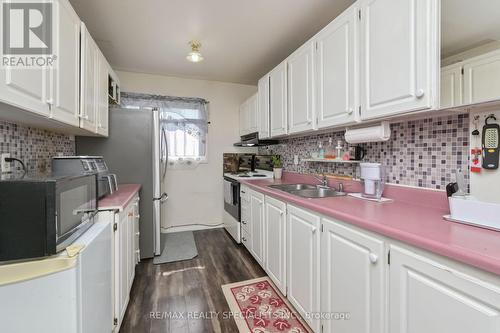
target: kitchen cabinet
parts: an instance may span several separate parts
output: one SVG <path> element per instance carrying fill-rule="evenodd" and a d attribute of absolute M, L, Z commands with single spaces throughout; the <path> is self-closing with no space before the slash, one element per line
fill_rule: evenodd
<path fill-rule="evenodd" d="M 419 254 L 414 251 L 395 245 L 390 245 L 390 296 L 389 300 L 390 308 L 390 332 L 419 332 L 434 333 L 447 332 L 468 333 L 472 332 L 491 333 L 498 332 L 500 325 L 500 289 L 498 284 L 494 285 L 448 266 L 433 256 Z"/>
<path fill-rule="evenodd" d="M 385 333 L 385 276 L 386 262 L 384 253 L 384 242 L 381 238 L 375 237 L 339 222 L 323 217 L 322 222 L 321 251 L 321 292 L 322 298 L 321 313 L 328 313 L 349 314 L 349 318 L 342 320 L 323 320 L 323 332 Z"/>
<path fill-rule="evenodd" d="M 360 41 L 361 119 L 366 120 L 388 116 L 420 110 L 427 110 L 437 107 L 436 103 L 439 92 L 437 85 L 439 81 L 439 27 L 440 21 L 439 0 L 424 0 L 420 1 L 410 0 L 393 1 L 389 0 L 359 0 L 360 10 Z"/>
<path fill-rule="evenodd" d="M 270 93 L 269 97 L 270 101 L 269 103 L 270 107 L 270 127 L 271 137 L 279 137 L 288 134 L 287 97 L 287 62 L 284 61 L 272 70 L 269 74 Z"/>
<path fill-rule="evenodd" d="M 72 125 L 78 126 L 79 55 L 80 31 L 80 20 L 67 0 L 58 0 L 53 3 L 54 32 L 53 37 L 53 52 L 57 57 L 54 67 L 34 68 L 25 69 L 13 67 L 0 67 L 0 101 L 20 108 L 32 113 Z"/>
<path fill-rule="evenodd" d="M 463 63 L 458 63 L 453 65 L 442 68 L 441 73 L 440 107 L 442 109 L 455 107 L 459 106 L 463 104 Z"/>
<path fill-rule="evenodd" d="M 81 23 L 80 19 L 68 1 L 64 0 L 60 0 L 55 8 L 58 31 L 54 46 L 54 52 L 58 55 L 57 60 L 57 65 L 51 69 L 51 78 L 52 82 L 51 95 L 48 101 L 50 108 L 50 117 L 56 120 L 66 124 L 78 127 L 80 122 L 79 115 L 80 52 L 80 35 Z"/>
<path fill-rule="evenodd" d="M 250 203 L 250 189 L 244 186 L 241 186 L 240 192 L 241 210 L 241 222 L 242 238 L 242 242 L 245 246 L 251 253 L 251 239 L 250 235 L 251 231 L 251 226 Z"/>
<path fill-rule="evenodd" d="M 288 204 L 287 209 L 287 237 L 286 241 L 287 247 L 286 259 L 287 265 L 287 297 L 290 302 L 315 332 L 319 332 L 320 324 L 319 318 L 307 314 L 316 314 L 320 312 L 320 219 L 319 215 Z"/>
<path fill-rule="evenodd" d="M 240 135 L 244 135 L 256 132 L 258 131 L 258 98 L 256 94 L 251 96 L 251 97 L 241 104 L 240 109 Z"/>
<path fill-rule="evenodd" d="M 112 239 L 113 257 L 112 269 L 113 273 L 113 306 L 112 306 L 114 322 L 114 332 L 118 332 L 128 305 L 130 293 L 135 276 L 135 268 L 140 259 L 139 240 L 139 222 L 140 218 L 139 205 L 140 197 L 136 194 L 129 204 L 120 211 L 116 211 L 112 210 L 99 212 L 99 222 L 111 222 L 114 230 Z"/>
<path fill-rule="evenodd" d="M 316 35 L 316 58 L 317 76 L 316 81 L 317 103 L 317 125 L 319 129 L 352 123 L 358 119 L 359 80 L 358 75 L 358 38 L 359 22 L 358 15 L 359 9 L 357 5 L 353 5 Z"/>
<path fill-rule="evenodd" d="M 265 270 L 268 275 L 282 294 L 286 296 L 286 204 L 269 196 L 265 196 L 264 238 L 265 258 Z"/>
<path fill-rule="evenodd" d="M 107 137 L 109 133 L 109 109 L 108 86 L 110 67 L 106 59 L 100 50 L 98 51 L 97 65 L 96 90 L 96 114 L 97 128 L 96 133 L 102 136 Z"/>
<path fill-rule="evenodd" d="M 97 128 L 97 98 L 98 72 L 99 50 L 95 42 L 83 23 L 82 24 L 81 47 L 81 79 L 80 116 L 81 118 L 80 127 L 91 132 L 96 132 Z"/>
<path fill-rule="evenodd" d="M 250 191 L 249 197 L 250 201 L 250 220 L 251 218 L 250 228 L 251 246 L 250 251 L 254 257 L 261 266 L 264 266 L 264 200 L 264 195 L 258 192 L 254 191 Z"/>
<path fill-rule="evenodd" d="M 315 46 L 314 42 L 310 41 L 305 44 L 287 58 L 287 90 L 288 100 L 287 104 L 288 112 L 289 134 L 297 133 L 315 129 L 315 73 L 314 62 Z"/>
<path fill-rule="evenodd" d="M 500 50 L 496 51 L 490 52 L 480 56 L 464 61 L 464 102 L 467 104 L 473 104 L 491 101 L 500 99 Z"/>
<path fill-rule="evenodd" d="M 266 75 L 258 81 L 258 118 L 259 124 L 258 128 L 259 138 L 265 139 L 270 137 L 269 100 L 269 77 L 270 76 Z"/>

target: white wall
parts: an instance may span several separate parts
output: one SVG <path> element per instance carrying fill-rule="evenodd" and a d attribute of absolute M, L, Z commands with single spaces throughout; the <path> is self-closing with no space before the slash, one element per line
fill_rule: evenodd
<path fill-rule="evenodd" d="M 208 164 L 200 164 L 195 170 L 168 170 L 166 180 L 166 189 L 170 199 L 166 202 L 164 214 L 165 218 L 162 222 L 162 229 L 190 224 L 203 224 L 216 225 L 222 223 L 223 199 L 222 167 L 223 163 L 222 156 L 223 152 L 237 152 L 237 148 L 233 147 L 233 143 L 239 141 L 239 105 L 247 98 L 258 90 L 255 86 L 180 78 L 118 71 L 117 73 L 121 82 L 121 91 L 128 92 L 148 93 L 172 96 L 204 98 L 209 101 L 210 119 L 208 138 Z"/>

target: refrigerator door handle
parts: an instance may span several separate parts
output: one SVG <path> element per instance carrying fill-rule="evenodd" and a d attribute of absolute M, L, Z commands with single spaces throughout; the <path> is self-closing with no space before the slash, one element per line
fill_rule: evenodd
<path fill-rule="evenodd" d="M 153 198 L 153 201 L 158 201 L 163 202 L 167 201 L 169 197 L 167 193 L 164 192 L 160 197 Z"/>

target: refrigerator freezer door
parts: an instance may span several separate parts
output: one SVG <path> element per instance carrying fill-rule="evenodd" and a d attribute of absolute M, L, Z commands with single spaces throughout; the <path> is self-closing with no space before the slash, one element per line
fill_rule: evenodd
<path fill-rule="evenodd" d="M 78 155 L 98 155 L 103 156 L 111 172 L 115 173 L 120 184 L 134 183 L 143 185 L 140 194 L 142 199 L 139 203 L 140 215 L 140 251 L 142 259 L 153 257 L 155 252 L 155 232 L 157 224 L 154 219 L 153 197 L 155 198 L 153 176 L 155 167 L 153 163 L 153 133 L 154 129 L 153 118 L 154 113 L 150 110 L 123 109 L 114 107 L 110 109 L 109 138 L 85 137 L 76 137 L 76 151 Z"/>
<path fill-rule="evenodd" d="M 162 147 L 162 135 L 160 126 L 160 115 L 158 109 L 153 109 L 153 133 L 152 137 L 153 153 L 152 163 L 153 181 L 153 199 L 154 213 L 153 220 L 154 242 L 154 254 L 160 256 L 161 252 L 160 234 L 161 230 L 161 207 L 160 202 L 162 195 L 162 181 L 161 168 L 162 158 L 161 153 Z"/>

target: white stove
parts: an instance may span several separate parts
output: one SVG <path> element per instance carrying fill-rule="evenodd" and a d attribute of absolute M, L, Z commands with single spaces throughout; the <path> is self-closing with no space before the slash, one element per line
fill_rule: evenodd
<path fill-rule="evenodd" d="M 236 173 L 237 174 L 229 173 L 224 173 L 224 177 L 227 177 L 238 181 L 241 180 L 246 180 L 267 179 L 272 179 L 273 177 L 273 171 L 257 169 L 255 171 L 251 171 Z"/>

